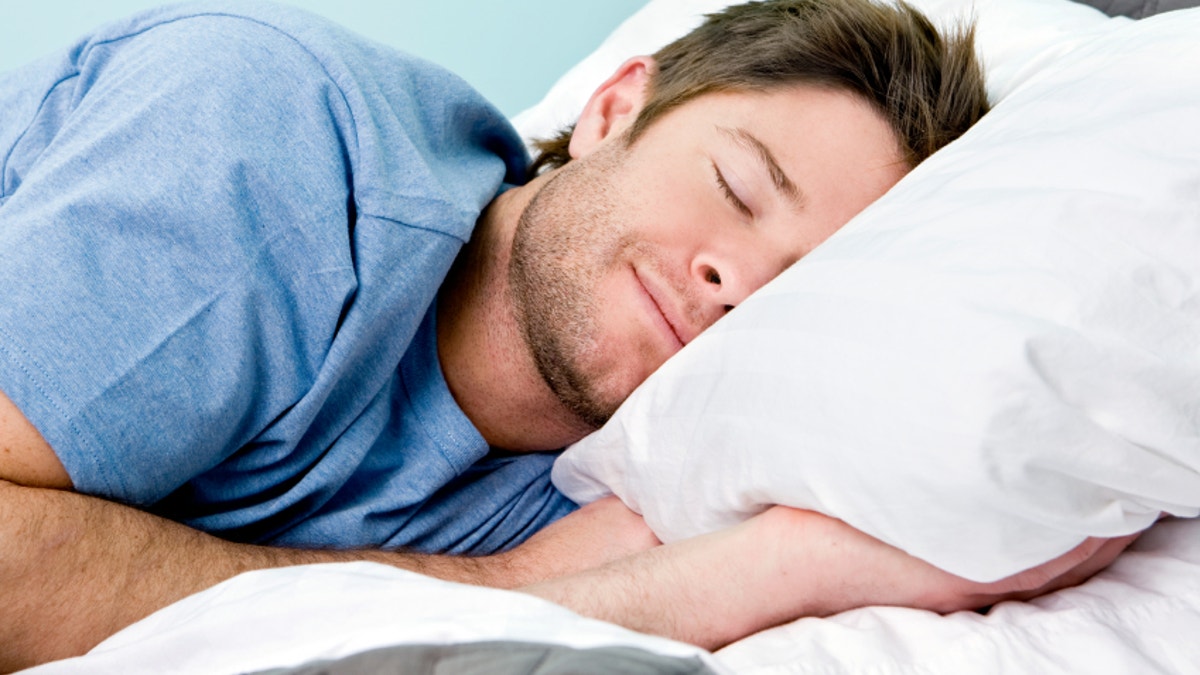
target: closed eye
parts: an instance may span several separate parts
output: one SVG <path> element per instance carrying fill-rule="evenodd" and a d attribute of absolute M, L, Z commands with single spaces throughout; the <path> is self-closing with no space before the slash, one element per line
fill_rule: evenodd
<path fill-rule="evenodd" d="M 727 199 L 740 213 L 748 218 L 753 216 L 751 209 L 742 201 L 732 189 L 724 177 L 719 167 L 715 163 L 711 163 L 713 168 L 717 184 Z"/>

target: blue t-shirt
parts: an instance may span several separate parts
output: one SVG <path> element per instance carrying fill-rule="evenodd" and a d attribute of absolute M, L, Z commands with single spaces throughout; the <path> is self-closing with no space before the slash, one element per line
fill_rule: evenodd
<path fill-rule="evenodd" d="M 106 27 L 62 54 L 0 76 L 0 386 L 56 450 L 78 491 L 130 503 L 234 540 L 305 546 L 407 546 L 421 550 L 484 553 L 508 548 L 575 507 L 549 484 L 547 455 L 495 456 L 454 402 L 438 366 L 433 309 L 437 289 L 483 208 L 505 184 L 522 180 L 527 156 L 507 121 L 462 81 L 436 66 L 376 45 L 302 11 L 239 0 L 167 7 Z"/>

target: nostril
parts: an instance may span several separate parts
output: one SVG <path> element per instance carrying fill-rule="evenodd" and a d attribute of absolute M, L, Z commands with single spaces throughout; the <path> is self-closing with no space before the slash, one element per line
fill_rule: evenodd
<path fill-rule="evenodd" d="M 721 283 L 721 278 L 718 272 L 714 269 L 710 268 L 705 274 L 705 278 L 708 283 L 719 286 Z"/>
<path fill-rule="evenodd" d="M 734 309 L 734 305 L 724 305 L 724 312 L 727 313 L 733 310 Z"/>

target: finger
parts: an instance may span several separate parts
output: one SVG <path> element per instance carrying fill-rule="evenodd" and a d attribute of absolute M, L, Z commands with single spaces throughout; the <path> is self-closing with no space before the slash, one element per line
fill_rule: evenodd
<path fill-rule="evenodd" d="M 1103 546 L 1092 556 L 1075 568 L 1050 583 L 1059 589 L 1080 584 L 1111 565 L 1121 553 L 1127 549 L 1140 536 L 1140 532 L 1134 534 L 1110 539 L 1105 541 Z"/>
<path fill-rule="evenodd" d="M 1088 538 L 1072 549 L 1056 558 L 1045 563 L 994 583 L 989 590 L 1006 597 L 1031 593 L 1046 586 L 1076 568 L 1099 552 L 1107 540 L 1099 538 Z"/>
<path fill-rule="evenodd" d="M 1139 537 L 1140 533 L 1109 539 L 1098 539 L 1100 546 L 1078 564 L 1059 575 L 1048 580 L 1039 587 L 1017 593 L 1013 599 L 1028 599 L 1082 584 L 1107 567 L 1127 548 Z"/>

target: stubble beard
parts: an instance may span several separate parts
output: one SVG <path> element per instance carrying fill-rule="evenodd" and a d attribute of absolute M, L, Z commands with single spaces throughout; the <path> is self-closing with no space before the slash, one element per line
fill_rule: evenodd
<path fill-rule="evenodd" d="M 618 163 L 613 150 L 601 150 L 587 160 L 590 166 L 577 159 L 565 166 L 536 193 L 522 213 L 515 232 L 509 268 L 509 289 L 519 327 L 541 378 L 564 408 L 590 429 L 600 428 L 612 415 L 621 402 L 599 390 L 596 373 L 588 372 L 589 357 L 597 351 L 599 300 L 597 293 L 606 264 L 614 260 L 622 247 L 622 235 L 614 217 L 613 189 L 610 178 Z"/>

